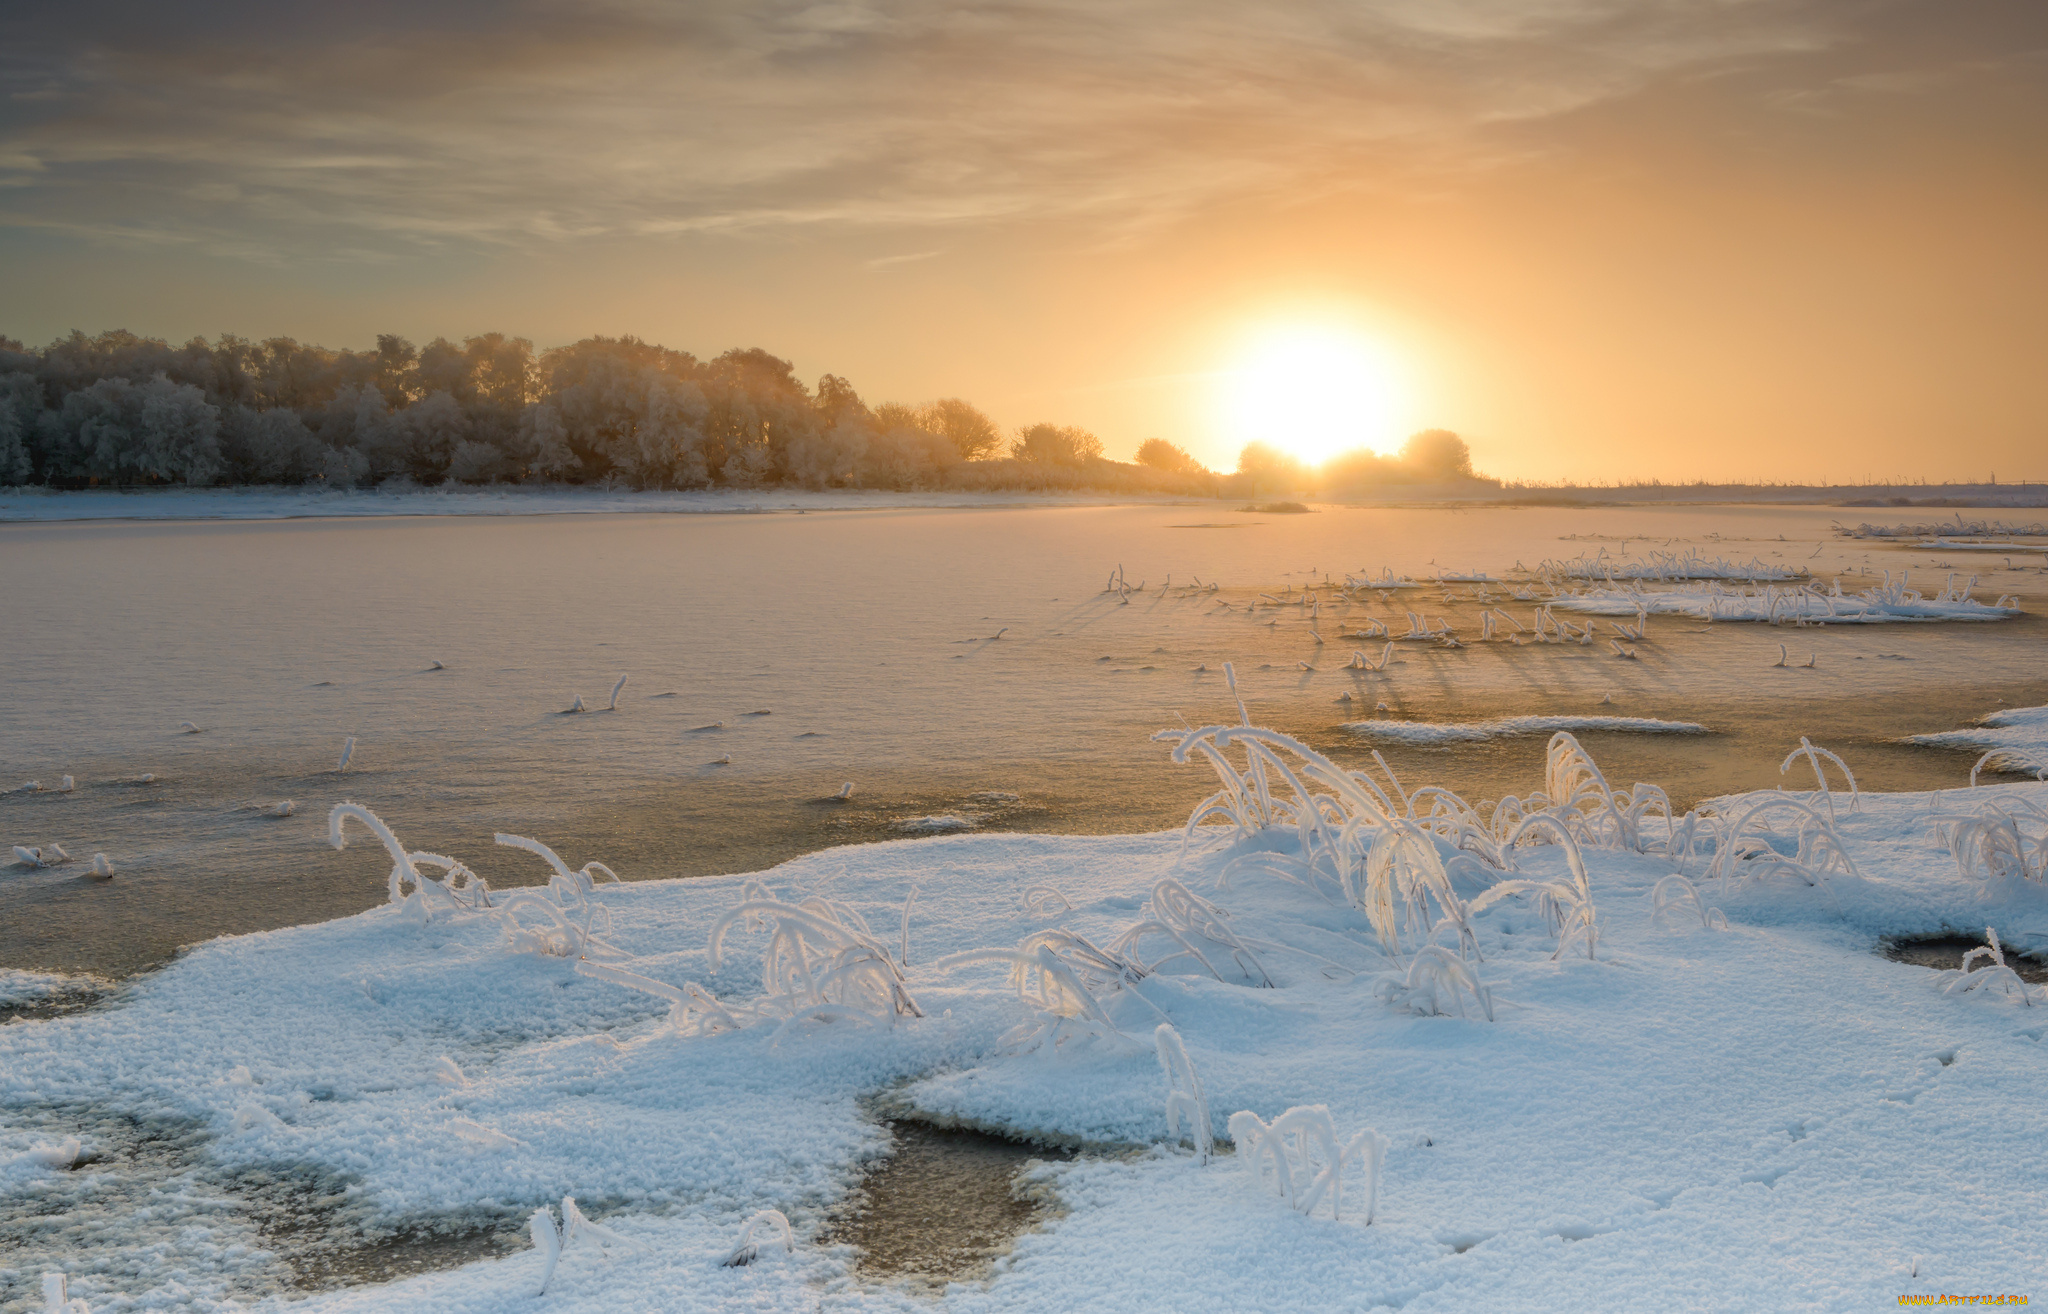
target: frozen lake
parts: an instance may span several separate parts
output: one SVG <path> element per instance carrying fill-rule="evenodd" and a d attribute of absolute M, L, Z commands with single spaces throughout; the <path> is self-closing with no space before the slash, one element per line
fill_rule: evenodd
<path fill-rule="evenodd" d="M 1503 716 L 1605 714 L 1701 722 L 1711 736 L 1583 735 L 1617 779 L 1663 781 L 1677 802 L 1780 782 L 1776 764 L 1803 733 L 1845 754 L 1869 789 L 1922 789 L 1961 783 L 1972 755 L 1891 745 L 1898 736 L 1952 729 L 1998 707 L 2048 703 L 2039 557 L 2016 560 L 1834 538 L 1831 507 L 1360 509 L 1268 516 L 1197 504 L 781 511 L 746 515 L 588 515 L 0 524 L 0 559 L 10 604 L 0 698 L 0 783 L 76 781 L 74 791 L 0 795 L 6 842 L 107 853 L 120 875 L 102 884 L 69 867 L 1 871 L 0 966 L 125 975 L 206 937 L 341 916 L 381 901 L 386 861 L 373 847 L 326 848 L 325 810 L 344 797 L 372 806 L 415 845 L 476 859 L 498 829 L 540 836 L 575 863 L 601 858 L 629 879 L 751 870 L 835 844 L 901 837 L 923 817 L 952 817 L 994 831 L 1130 834 L 1178 825 L 1209 784 L 1148 739 L 1159 727 L 1237 719 L 1219 668 L 1234 661 L 1255 719 L 1358 762 L 1378 745 L 1397 772 L 1482 795 L 1538 775 L 1543 735 L 1434 748 L 1359 739 L 1338 727 L 1374 716 L 1455 723 Z M 2018 593 L 2027 614 L 2009 622 L 1792 629 L 1658 617 L 1635 662 L 1595 646 L 1400 645 L 1385 673 L 1338 669 L 1356 646 L 1336 633 L 1414 607 L 1474 630 L 1478 606 L 1423 589 L 1323 612 L 1320 646 L 1302 609 L 1243 605 L 1349 571 L 1501 573 L 1549 558 L 1689 547 L 1733 560 L 1799 567 L 1856 589 L 1904 568 L 1931 592 L 1952 568 L 1981 576 L 1978 597 Z M 1119 563 L 1140 591 L 1126 604 L 1103 583 Z M 1780 640 L 1814 667 L 1775 668 Z M 346 737 L 358 740 L 347 775 L 333 771 Z"/>

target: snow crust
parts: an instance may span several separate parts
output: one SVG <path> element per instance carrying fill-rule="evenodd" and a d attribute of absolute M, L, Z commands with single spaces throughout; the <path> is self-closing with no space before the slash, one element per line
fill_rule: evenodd
<path fill-rule="evenodd" d="M 758 990 L 761 937 L 730 932 L 723 969 L 711 970 L 707 935 L 752 878 L 780 899 L 821 894 L 892 930 L 913 887 L 909 983 L 926 1015 L 887 1029 L 827 1021 L 682 1038 L 657 999 L 578 974 L 572 960 L 509 952 L 483 915 L 444 912 L 425 925 L 395 909 L 203 944 L 96 1010 L 0 1028 L 1 1178 L 4 1204 L 61 1203 L 63 1250 L 18 1252 L 0 1278 L 26 1293 L 37 1265 L 66 1268 L 93 1310 L 225 1309 L 264 1241 L 191 1185 L 139 1206 L 97 1196 L 107 1165 L 54 1170 L 17 1157 L 51 1140 L 24 1112 L 89 1106 L 201 1126 L 217 1167 L 321 1173 L 372 1224 L 505 1218 L 571 1193 L 590 1216 L 644 1248 L 637 1254 L 569 1247 L 543 1301 L 538 1251 L 391 1284 L 289 1301 L 301 1311 L 572 1311 L 914 1307 L 910 1294 L 857 1279 L 848 1251 L 815 1244 L 822 1213 L 885 1142 L 863 1103 L 879 1093 L 931 1119 L 1086 1146 L 1143 1147 L 1037 1170 L 1066 1212 L 1016 1245 L 987 1286 L 952 1286 L 938 1303 L 949 1310 L 1865 1308 L 1909 1291 L 2026 1291 L 2048 1264 L 2037 1212 L 2048 1170 L 2037 1149 L 2048 1008 L 1994 995 L 1944 997 L 1930 972 L 1875 956 L 1875 938 L 1995 926 L 2014 948 L 2048 948 L 2048 897 L 2033 881 L 1991 890 L 1957 873 L 1935 819 L 1988 804 L 2048 804 L 2048 785 L 1835 799 L 1839 831 L 1862 876 L 1821 888 L 1790 877 L 1700 888 L 1733 924 L 1722 932 L 1653 921 L 1650 895 L 1668 860 L 1606 849 L 1586 853 L 1603 924 L 1600 960 L 1560 959 L 1537 911 L 1510 899 L 1475 919 L 1498 1022 L 1396 1013 L 1372 995 L 1384 962 L 1362 915 L 1253 867 L 1225 870 L 1248 850 L 1288 851 L 1292 834 L 1108 837 L 959 835 L 830 850 L 763 874 L 602 887 L 617 944 L 636 973 L 741 999 Z M 996 1041 L 1025 1011 L 994 963 L 939 972 L 923 964 L 1056 926 L 1104 941 L 1136 919 L 1154 882 L 1169 873 L 1229 910 L 1237 933 L 1291 948 L 1260 951 L 1279 988 L 1163 972 L 1105 1001 L 1125 1036 L 1012 1057 Z M 1165 1139 L 1165 1089 L 1149 1040 L 1161 1012 L 1184 1037 L 1220 1137 L 1229 1114 L 1323 1103 L 1346 1134 L 1370 1126 L 1393 1139 L 1374 1224 L 1294 1213 L 1222 1155 L 1206 1167 Z M 721 1269 L 745 1217 L 780 1208 L 797 1224 L 797 1254 Z M 1561 849 L 1520 850 L 1531 876 L 1562 874 Z M 1071 910 L 1032 913 L 1026 891 L 1056 888 Z"/>
<path fill-rule="evenodd" d="M 1489 739 L 1582 730 L 1641 733 L 1704 734 L 1710 731 L 1703 724 L 1636 717 L 1587 715 L 1581 716 L 1520 716 L 1466 723 L 1440 723 L 1393 720 L 1346 722 L 1340 728 L 1363 737 L 1417 745 L 1427 745 L 1481 741 Z"/>
<path fill-rule="evenodd" d="M 1978 727 L 1909 737 L 1906 742 L 1930 746 L 1960 748 L 1998 752 L 1987 765 L 1999 771 L 2039 772 L 2048 769 L 2048 707 L 2027 707 L 2001 710 L 1987 715 Z"/>

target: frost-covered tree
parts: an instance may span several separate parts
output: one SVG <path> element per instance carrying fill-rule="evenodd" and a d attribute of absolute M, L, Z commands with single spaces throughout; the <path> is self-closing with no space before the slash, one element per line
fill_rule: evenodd
<path fill-rule="evenodd" d="M 471 437 L 471 419 L 447 392 L 435 392 L 392 414 L 377 429 L 367 450 L 376 472 L 407 476 L 421 483 L 437 483 L 445 476 L 457 446 Z"/>
<path fill-rule="evenodd" d="M 221 417 L 220 444 L 227 478 L 234 483 L 300 484 L 323 473 L 329 449 L 293 411 L 282 407 L 259 411 L 243 406 L 230 407 Z"/>
<path fill-rule="evenodd" d="M 1430 481 L 1447 481 L 1473 478 L 1473 470 L 1468 446 L 1455 432 L 1441 429 L 1430 429 L 1413 434 L 1402 446 L 1400 461 L 1415 478 Z"/>
<path fill-rule="evenodd" d="M 1138 464 L 1173 473 L 1198 473 L 1206 469 L 1193 456 L 1178 446 L 1160 438 L 1150 438 L 1141 443 L 1134 457 Z"/>
<path fill-rule="evenodd" d="M 211 483 L 224 472 L 219 445 L 219 412 L 197 387 L 158 377 L 137 383 L 122 377 L 104 378 L 65 397 L 61 409 L 43 414 L 38 427 L 56 474 L 110 482 L 156 482 Z"/>
<path fill-rule="evenodd" d="M 21 421 L 13 408 L 0 404 L 0 486 L 9 486 L 27 483 L 33 471 L 33 462 Z"/>
<path fill-rule="evenodd" d="M 42 412 L 42 392 L 34 376 L 26 372 L 17 371 L 0 374 L 0 485 L 26 484 L 35 474 L 34 450 L 38 419 Z"/>
<path fill-rule="evenodd" d="M 1041 422 L 1020 429 L 1011 445 L 1011 456 L 1017 460 L 1058 465 L 1079 465 L 1101 457 L 1104 448 L 1101 440 L 1084 429 Z"/>
<path fill-rule="evenodd" d="M 577 458 L 569 446 L 567 428 L 558 409 L 551 403 L 531 403 L 522 411 L 507 454 L 515 475 L 522 479 L 539 480 L 557 477 L 577 467 Z"/>

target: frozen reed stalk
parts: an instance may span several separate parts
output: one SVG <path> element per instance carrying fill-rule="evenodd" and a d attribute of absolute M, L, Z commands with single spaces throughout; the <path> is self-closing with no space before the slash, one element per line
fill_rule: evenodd
<path fill-rule="evenodd" d="M 41 849 L 37 847 L 23 846 L 12 846 L 13 855 L 19 864 L 34 867 L 40 867 L 45 866 Z"/>
<path fill-rule="evenodd" d="M 1789 754 L 1780 767 L 1781 776 L 1789 769 L 1795 760 L 1803 756 L 1807 758 L 1815 774 L 1819 793 L 1826 802 L 1831 824 L 1835 819 L 1835 812 L 1829 787 L 1822 766 L 1823 758 L 1835 765 L 1846 780 L 1851 797 L 1851 811 L 1860 809 L 1860 794 L 1853 774 L 1843 760 L 1831 751 L 1812 745 L 1806 736 L 1800 738 L 1800 747 Z"/>
<path fill-rule="evenodd" d="M 618 697 L 628 680 L 628 675 L 622 674 L 611 690 L 607 711 L 615 711 Z"/>
<path fill-rule="evenodd" d="M 179 729 L 180 733 L 193 734 L 203 733 L 202 728 L 190 721 L 182 721 L 179 725 Z"/>
<path fill-rule="evenodd" d="M 586 710 L 583 701 L 578 694 L 574 699 L 572 706 L 564 710 L 564 714 L 582 713 Z"/>
<path fill-rule="evenodd" d="M 53 792 L 66 793 L 74 792 L 74 778 L 70 775 L 65 775 L 61 777 L 59 787 Z"/>
<path fill-rule="evenodd" d="M 1063 893 L 1055 888 L 1045 885 L 1037 885 L 1026 890 L 1021 898 L 1026 910 L 1036 915 L 1045 916 L 1072 911 L 1073 906 Z"/>
<path fill-rule="evenodd" d="M 1969 788 L 1977 788 L 1979 774 L 1985 765 L 1998 755 L 2001 750 L 1995 748 L 1986 752 L 1974 763 L 1970 773 L 1969 782 Z"/>
<path fill-rule="evenodd" d="M 1788 656 L 1785 644 L 1780 643 L 1778 645 L 1779 656 L 1777 661 L 1772 664 L 1773 668 L 1780 668 L 1787 667 L 1788 663 Z"/>
<path fill-rule="evenodd" d="M 437 1058 L 433 1071 L 435 1081 L 454 1087 L 462 1087 L 468 1085 L 468 1079 L 458 1064 L 450 1057 L 444 1055 Z"/>
<path fill-rule="evenodd" d="M 731 754 L 726 754 L 712 760 L 708 765 L 721 766 L 731 765 L 732 761 Z"/>
<path fill-rule="evenodd" d="M 104 880 L 112 878 L 115 873 L 114 869 L 107 855 L 103 852 L 98 852 L 93 855 L 92 861 L 91 874 L 94 878 Z"/>
<path fill-rule="evenodd" d="M 431 660 L 428 669 L 430 671 L 438 671 L 446 669 L 444 663 L 438 660 Z"/>
<path fill-rule="evenodd" d="M 1488 1021 L 1495 1020 L 1490 993 L 1469 965 L 1440 946 L 1432 944 L 1419 948 L 1411 959 L 1406 972 L 1389 974 L 1376 983 L 1373 994 L 1383 1002 L 1423 1016 L 1445 1016 L 1450 1011 L 1442 1006 L 1447 998 L 1459 1017 L 1466 1016 L 1462 993 L 1469 993 Z"/>
<path fill-rule="evenodd" d="M 542 1253 L 543 1269 L 536 1295 L 544 1295 L 554 1273 L 562 1251 L 562 1239 L 551 1210 L 544 1205 L 529 1218 L 529 1234 L 536 1249 Z"/>
<path fill-rule="evenodd" d="M 2034 838 L 2021 829 L 2017 817 L 1995 803 L 1976 816 L 1938 818 L 1941 835 L 1956 860 L 1959 872 L 1966 878 L 1982 882 L 1987 886 L 2010 885 L 2020 881 L 2048 882 L 2048 833 Z"/>
<path fill-rule="evenodd" d="M 1213 1151 L 1211 1118 L 1199 1078 L 1178 1032 L 1169 1023 L 1160 1023 L 1155 1030 L 1155 1046 L 1168 1091 L 1164 1109 L 1169 1139 L 1180 1140 L 1180 1122 L 1187 1120 L 1201 1164 L 1207 1165 Z"/>
<path fill-rule="evenodd" d="M 786 1255 L 793 1254 L 793 1232 L 787 1217 L 778 1210 L 766 1209 L 753 1214 L 743 1227 L 739 1241 L 735 1248 L 720 1264 L 724 1267 L 737 1267 L 751 1264 L 758 1258 L 761 1244 L 781 1244 Z M 763 1232 L 770 1234 L 763 1239 Z"/>
<path fill-rule="evenodd" d="M 2029 987 L 2005 962 L 2001 943 L 1994 928 L 1986 927 L 1987 944 L 1971 949 L 1964 955 L 1960 968 L 1941 973 L 1937 979 L 1943 982 L 1943 994 L 1968 993 L 1977 989 L 1995 987 L 2010 995 L 2016 991 L 2025 1006 L 2031 1007 L 2033 1001 Z M 1989 962 L 1982 970 L 1972 971 L 1972 965 L 1980 956 Z"/>
<path fill-rule="evenodd" d="M 72 1298 L 68 1292 L 68 1275 L 57 1271 L 48 1271 L 41 1276 L 42 1293 L 45 1306 L 44 1314 L 92 1314 L 84 1298 Z"/>
<path fill-rule="evenodd" d="M 1803 668 L 1811 669 L 1816 667 L 1817 663 L 1817 652 L 1810 652 L 1807 662 L 1802 664 Z"/>
<path fill-rule="evenodd" d="M 1729 924 L 1720 909 L 1708 907 L 1693 882 L 1682 874 L 1674 873 L 1661 878 L 1653 888 L 1653 923 L 1661 920 L 1666 914 L 1689 908 L 1698 918 L 1704 930 L 1727 930 Z"/>
<path fill-rule="evenodd" d="M 1268 1124 L 1249 1110 L 1231 1115 L 1227 1130 L 1238 1147 L 1238 1156 L 1257 1182 L 1264 1183 L 1270 1173 L 1279 1193 L 1290 1207 L 1309 1215 L 1327 1199 L 1333 1220 L 1340 1217 L 1344 1168 L 1354 1162 L 1360 1165 L 1366 1225 L 1372 1223 L 1382 1169 L 1390 1141 L 1369 1128 L 1342 1145 L 1337 1141 L 1334 1123 L 1325 1105 L 1292 1107 Z"/>
<path fill-rule="evenodd" d="M 843 783 L 839 790 L 831 798 L 842 801 L 850 799 L 853 795 L 855 787 L 853 782 L 849 781 Z"/>
<path fill-rule="evenodd" d="M 457 876 L 469 873 L 451 860 L 430 854 L 408 852 L 388 826 L 366 807 L 343 801 L 330 810 L 328 826 L 329 843 L 337 850 L 346 848 L 345 823 L 352 819 L 370 830 L 392 856 L 394 864 L 388 878 L 388 903 L 419 914 L 423 920 L 431 920 L 429 894 L 438 894 L 459 910 L 468 906 L 458 894 L 454 883 Z M 442 866 L 449 872 L 447 881 L 437 881 L 424 875 L 417 864 L 424 862 Z"/>
<path fill-rule="evenodd" d="M 265 815 L 279 818 L 290 817 L 295 813 L 295 801 L 288 799 L 275 802 L 264 809 Z"/>
<path fill-rule="evenodd" d="M 911 912 L 919 892 L 914 886 L 905 902 L 901 920 L 899 953 L 898 958 L 900 965 L 908 968 L 908 943 Z"/>
<path fill-rule="evenodd" d="M 356 744 L 355 736 L 348 736 L 345 740 L 336 769 L 337 772 L 344 772 L 348 769 Z"/>

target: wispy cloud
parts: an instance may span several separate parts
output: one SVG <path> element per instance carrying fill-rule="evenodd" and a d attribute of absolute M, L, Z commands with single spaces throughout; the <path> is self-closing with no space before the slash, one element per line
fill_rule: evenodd
<path fill-rule="evenodd" d="M 1233 0 L 1020 0 L 967 7 L 941 0 L 857 3 L 567 1 L 417 12 L 397 5 L 335 6 L 251 24 L 241 5 L 163 8 L 84 4 L 0 21 L 0 165 L 14 221 L 90 235 L 126 234 L 276 252 L 345 246 L 385 252 L 823 225 L 924 228 L 1061 218 L 1108 232 L 1146 227 L 1245 196 L 1305 196 L 1471 167 L 1503 152 L 1488 134 L 1614 100 L 1661 78 L 1815 50 L 1841 37 L 1841 25 L 1818 0 L 1387 0 L 1252 6 Z M 869 262 L 877 270 L 929 255 L 922 252 Z"/>

